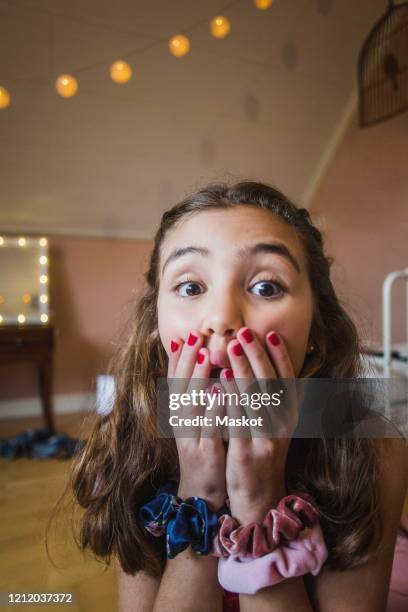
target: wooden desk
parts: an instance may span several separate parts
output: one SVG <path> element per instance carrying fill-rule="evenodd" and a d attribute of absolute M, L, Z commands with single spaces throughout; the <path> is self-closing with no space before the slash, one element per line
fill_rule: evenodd
<path fill-rule="evenodd" d="M 54 328 L 50 325 L 6 325 L 0 327 L 0 366 L 16 362 L 34 362 L 38 369 L 39 392 L 41 397 L 44 420 L 46 425 L 53 434 L 55 431 L 52 406 L 52 389 L 53 371 L 52 360 L 54 345 Z"/>

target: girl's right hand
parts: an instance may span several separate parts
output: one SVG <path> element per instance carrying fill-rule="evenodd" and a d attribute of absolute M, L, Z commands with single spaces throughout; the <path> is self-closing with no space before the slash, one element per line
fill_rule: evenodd
<path fill-rule="evenodd" d="M 214 512 L 225 504 L 226 492 L 226 452 L 223 438 L 215 436 L 215 431 L 211 432 L 211 427 L 197 427 L 194 428 L 194 434 L 190 437 L 177 437 L 177 426 L 174 432 L 178 451 L 180 470 L 180 481 L 177 495 L 183 499 L 193 496 L 199 497 L 205 500 Z M 169 356 L 168 371 L 168 377 L 169 388 L 176 389 L 178 393 L 190 393 L 192 389 L 205 391 L 207 386 L 211 371 L 210 355 L 208 349 L 202 348 L 203 336 L 196 330 L 191 330 L 185 341 L 179 338 L 174 338 Z M 212 416 L 212 413 L 207 411 L 204 406 L 193 407 L 189 416 Z M 204 433 L 211 435 L 203 437 Z M 201 362 L 198 364 L 198 356 Z"/>

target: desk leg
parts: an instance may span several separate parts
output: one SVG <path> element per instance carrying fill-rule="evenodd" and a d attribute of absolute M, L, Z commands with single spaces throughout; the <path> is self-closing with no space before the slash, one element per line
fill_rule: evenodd
<path fill-rule="evenodd" d="M 44 420 L 46 425 L 53 435 L 55 431 L 52 406 L 52 359 L 48 359 L 39 365 L 39 384 L 42 403 Z"/>

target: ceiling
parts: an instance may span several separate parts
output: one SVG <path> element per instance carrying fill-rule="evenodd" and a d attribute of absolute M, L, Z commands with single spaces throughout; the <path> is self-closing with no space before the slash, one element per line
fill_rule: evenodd
<path fill-rule="evenodd" d="M 252 0 L 171 0 L 0 0 L 0 84 L 11 92 L 12 104 L 0 113 L 0 231 L 151 238 L 163 212 L 184 195 L 209 180 L 255 178 L 273 183 L 301 204 L 307 206 L 355 107 L 356 63 L 363 39 L 387 6 L 385 0 L 275 0 L 270 10 L 256 10 Z M 69 100 L 60 98 L 52 86 L 58 73 L 73 73 L 79 81 L 79 93 Z M 133 67 L 133 78 L 127 85 L 115 85 L 107 75 L 111 61 L 125 58 Z M 167 50 L 168 38 L 180 32 L 190 37 L 191 51 L 186 57 L 176 59 Z M 231 34 L 220 41 L 209 35 L 209 20 L 219 13 L 231 19 Z"/>

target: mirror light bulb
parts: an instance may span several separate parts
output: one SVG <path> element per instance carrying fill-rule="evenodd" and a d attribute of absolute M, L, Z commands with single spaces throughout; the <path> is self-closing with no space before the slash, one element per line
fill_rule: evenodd
<path fill-rule="evenodd" d="M 210 23 L 210 27 L 211 33 L 214 37 L 219 38 L 223 38 L 227 36 L 231 30 L 231 26 L 230 22 L 226 17 L 222 16 L 215 16 Z"/>
<path fill-rule="evenodd" d="M 41 275 L 40 278 L 40 283 L 42 284 L 46 284 L 48 281 L 48 277 L 45 275 Z"/>
<path fill-rule="evenodd" d="M 40 318 L 41 322 L 46 323 L 48 320 L 48 315 L 45 314 L 41 314 Z"/>
<path fill-rule="evenodd" d="M 170 53 L 176 57 L 181 57 L 185 55 L 189 52 L 190 47 L 190 43 L 188 38 L 183 35 L 176 35 L 170 39 L 169 44 L 169 49 Z"/>
<path fill-rule="evenodd" d="M 19 314 L 17 318 L 19 323 L 24 323 L 26 321 L 26 317 L 22 314 Z"/>
<path fill-rule="evenodd" d="M 24 247 L 26 244 L 26 239 L 22 237 L 18 239 L 18 244 L 20 247 Z"/>
<path fill-rule="evenodd" d="M 46 246 L 47 244 L 47 239 L 45 238 L 41 238 L 39 241 L 40 246 Z"/>
<path fill-rule="evenodd" d="M 57 79 L 55 83 L 56 90 L 59 95 L 64 98 L 70 98 L 76 94 L 78 89 L 78 83 L 76 79 L 71 75 L 65 74 L 61 74 Z"/>
<path fill-rule="evenodd" d="M 4 109 L 6 108 L 10 105 L 10 101 L 11 99 L 10 94 L 7 89 L 3 88 L 5 87 L 0 87 L 0 109 Z"/>
<path fill-rule="evenodd" d="M 110 75 L 112 80 L 118 84 L 122 84 L 127 83 L 131 79 L 132 75 L 132 69 L 130 65 L 126 62 L 121 60 L 117 60 L 110 67 Z"/>

